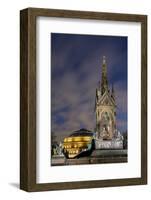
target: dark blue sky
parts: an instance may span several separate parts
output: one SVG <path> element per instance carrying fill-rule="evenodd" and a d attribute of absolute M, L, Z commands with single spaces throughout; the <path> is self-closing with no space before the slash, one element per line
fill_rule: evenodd
<path fill-rule="evenodd" d="M 95 93 L 98 82 L 101 78 L 102 58 L 105 54 L 107 62 L 108 80 L 110 86 L 114 83 L 117 108 L 117 127 L 122 132 L 127 130 L 127 37 L 111 36 L 80 35 L 76 34 L 64 34 L 52 33 L 51 36 L 51 88 L 51 100 L 52 104 L 51 117 L 51 123 L 52 131 L 56 134 L 58 138 L 62 140 L 63 137 L 80 128 L 84 128 L 94 130 L 95 126 L 95 115 L 94 111 L 95 99 Z"/>

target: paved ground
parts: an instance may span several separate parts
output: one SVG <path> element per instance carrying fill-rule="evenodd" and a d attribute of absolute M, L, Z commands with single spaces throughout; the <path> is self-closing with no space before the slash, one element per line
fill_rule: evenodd
<path fill-rule="evenodd" d="M 91 155 L 92 156 L 86 157 L 84 157 L 72 159 L 66 159 L 62 156 L 57 156 L 52 158 L 51 162 L 52 166 L 70 165 L 90 164 L 94 164 L 109 163 L 120 163 L 127 162 L 127 150 L 94 150 Z"/>

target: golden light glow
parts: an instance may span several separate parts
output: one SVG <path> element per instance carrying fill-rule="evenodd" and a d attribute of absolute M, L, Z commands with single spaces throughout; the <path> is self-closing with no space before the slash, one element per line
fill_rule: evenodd
<path fill-rule="evenodd" d="M 63 148 L 65 149 L 68 154 L 69 158 L 73 158 L 77 155 L 82 151 L 86 151 L 88 147 L 89 144 L 91 144 L 93 137 L 94 136 L 77 136 L 79 137 L 75 136 L 77 137 L 68 137 L 64 138 Z"/>
<path fill-rule="evenodd" d="M 89 141 L 93 138 L 89 136 L 80 136 L 78 137 L 68 137 L 64 139 L 64 142 L 76 142 L 81 141 L 79 142 L 85 141 Z"/>

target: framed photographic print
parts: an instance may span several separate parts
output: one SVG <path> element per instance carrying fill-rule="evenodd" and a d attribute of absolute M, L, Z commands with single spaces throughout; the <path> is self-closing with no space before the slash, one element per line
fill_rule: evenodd
<path fill-rule="evenodd" d="M 147 16 L 143 15 L 77 11 L 45 9 L 35 8 L 28 8 L 20 11 L 20 188 L 26 191 L 36 191 L 55 190 L 88 188 L 147 184 Z"/>

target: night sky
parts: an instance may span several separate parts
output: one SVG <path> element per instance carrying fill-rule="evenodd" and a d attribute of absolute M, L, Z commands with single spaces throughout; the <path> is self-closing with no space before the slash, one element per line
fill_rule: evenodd
<path fill-rule="evenodd" d="M 57 136 L 57 140 L 61 140 L 72 132 L 81 128 L 85 128 L 93 131 L 95 127 L 95 112 L 94 112 L 96 88 L 101 78 L 102 57 L 106 56 L 108 79 L 110 89 L 113 83 L 114 86 L 117 108 L 117 128 L 122 132 L 127 131 L 127 37 L 111 36 L 105 36 L 70 34 L 64 34 L 52 33 L 51 36 L 51 131 Z"/>

